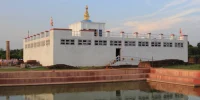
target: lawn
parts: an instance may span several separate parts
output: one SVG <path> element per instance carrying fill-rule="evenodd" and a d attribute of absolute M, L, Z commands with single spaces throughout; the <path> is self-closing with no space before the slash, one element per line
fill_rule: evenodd
<path fill-rule="evenodd" d="M 194 70 L 200 70 L 200 64 L 194 64 L 192 65 L 181 65 L 167 66 L 162 67 L 164 68 L 168 68 L 177 69 L 181 69 Z"/>

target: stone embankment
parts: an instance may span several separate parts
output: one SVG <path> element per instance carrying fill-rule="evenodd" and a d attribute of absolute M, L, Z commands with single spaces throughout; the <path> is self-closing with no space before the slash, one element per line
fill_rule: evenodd
<path fill-rule="evenodd" d="M 170 83 L 182 85 L 193 86 L 200 86 L 200 71 L 194 70 L 190 71 L 192 70 L 188 70 L 174 69 L 158 68 L 151 68 L 149 76 L 148 81 L 154 81 L 159 82 Z"/>
<path fill-rule="evenodd" d="M 86 83 L 105 82 L 109 82 L 126 81 L 145 80 L 148 78 L 148 73 L 149 75 L 150 69 L 148 68 L 128 68 L 124 69 L 112 69 L 92 70 L 61 70 L 41 71 L 31 71 L 5 72 L 1 72 L 0 75 L 0 86 L 8 86 L 27 85 L 35 85 L 54 84 L 63 84 L 82 83 Z"/>

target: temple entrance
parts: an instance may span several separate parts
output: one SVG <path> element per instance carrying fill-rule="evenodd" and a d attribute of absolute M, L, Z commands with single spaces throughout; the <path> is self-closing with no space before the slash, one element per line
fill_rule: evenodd
<path fill-rule="evenodd" d="M 121 48 L 116 48 L 116 60 L 119 61 L 120 61 L 121 52 Z"/>

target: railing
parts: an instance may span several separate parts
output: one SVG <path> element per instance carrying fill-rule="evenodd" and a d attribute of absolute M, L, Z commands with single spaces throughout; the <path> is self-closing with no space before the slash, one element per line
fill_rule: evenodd
<path fill-rule="evenodd" d="M 118 56 L 110 62 L 109 63 L 107 66 L 107 67 L 110 66 L 114 65 L 119 62 L 123 63 L 124 66 L 124 64 L 131 65 L 134 63 L 138 63 L 138 64 L 142 61 L 150 61 L 157 60 L 152 58 L 154 57 L 150 58 L 152 59 L 148 58 L 135 57 L 131 56 Z M 119 63 L 118 65 L 120 65 Z"/>
<path fill-rule="evenodd" d="M 166 35 L 156 34 L 144 34 L 138 33 L 140 34 L 128 33 L 120 33 L 108 32 L 110 33 L 106 32 L 103 32 L 101 37 L 111 37 L 126 38 L 131 38 L 146 39 L 160 39 L 175 40 L 185 40 L 185 37 L 183 36 Z M 81 31 L 72 31 L 71 35 L 72 33 L 72 36 L 78 37 L 76 36 L 80 37 L 81 35 Z M 26 39 L 26 42 L 33 41 L 35 40 L 30 40 Z M 34 39 L 37 40 L 39 39 Z M 98 33 L 97 34 L 98 36 Z"/>

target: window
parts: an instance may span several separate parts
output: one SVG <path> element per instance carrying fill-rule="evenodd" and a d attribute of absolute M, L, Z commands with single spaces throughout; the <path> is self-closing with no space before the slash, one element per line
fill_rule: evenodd
<path fill-rule="evenodd" d="M 33 48 L 33 43 L 31 43 L 31 48 Z"/>
<path fill-rule="evenodd" d="M 99 36 L 102 37 L 102 30 L 99 30 Z"/>
<path fill-rule="evenodd" d="M 61 45 L 65 45 L 65 39 L 61 39 L 60 43 Z"/>
<path fill-rule="evenodd" d="M 40 42 L 42 43 L 39 45 L 44 46 L 45 46 L 45 40 Z"/>
<path fill-rule="evenodd" d="M 136 46 L 135 41 L 125 41 L 125 46 L 135 46 L 135 44 Z"/>
<path fill-rule="evenodd" d="M 121 96 L 121 91 L 120 90 L 116 90 L 116 96 Z"/>
<path fill-rule="evenodd" d="M 172 43 L 170 42 L 164 42 L 163 45 L 163 47 L 172 47 Z"/>
<path fill-rule="evenodd" d="M 78 45 L 91 45 L 91 40 L 78 40 Z"/>
<path fill-rule="evenodd" d="M 142 47 L 146 47 L 144 46 L 148 47 L 149 46 L 148 42 L 143 41 L 139 41 L 138 44 L 138 46 Z"/>
<path fill-rule="evenodd" d="M 97 36 L 97 30 L 94 31 L 94 36 Z"/>
<path fill-rule="evenodd" d="M 107 41 L 105 40 L 95 40 L 95 45 L 107 45 Z"/>
<path fill-rule="evenodd" d="M 183 43 L 175 43 L 175 47 L 183 47 Z"/>
<path fill-rule="evenodd" d="M 73 42 L 76 42 L 72 39 L 67 39 L 66 41 L 66 45 L 74 45 L 75 43 Z"/>
<path fill-rule="evenodd" d="M 34 48 L 37 47 L 37 43 L 35 41 L 34 46 Z"/>
<path fill-rule="evenodd" d="M 27 44 L 26 43 L 25 48 L 27 48 Z"/>
<path fill-rule="evenodd" d="M 40 47 L 40 42 L 37 42 L 37 47 Z"/>
<path fill-rule="evenodd" d="M 110 42 L 110 46 L 121 46 L 121 41 L 117 41 L 111 40 Z"/>
<path fill-rule="evenodd" d="M 30 44 L 28 44 L 28 48 L 30 48 Z"/>
<path fill-rule="evenodd" d="M 50 45 L 50 40 L 46 40 L 46 45 Z"/>
<path fill-rule="evenodd" d="M 151 46 L 154 47 L 161 47 L 161 42 L 151 42 Z"/>

